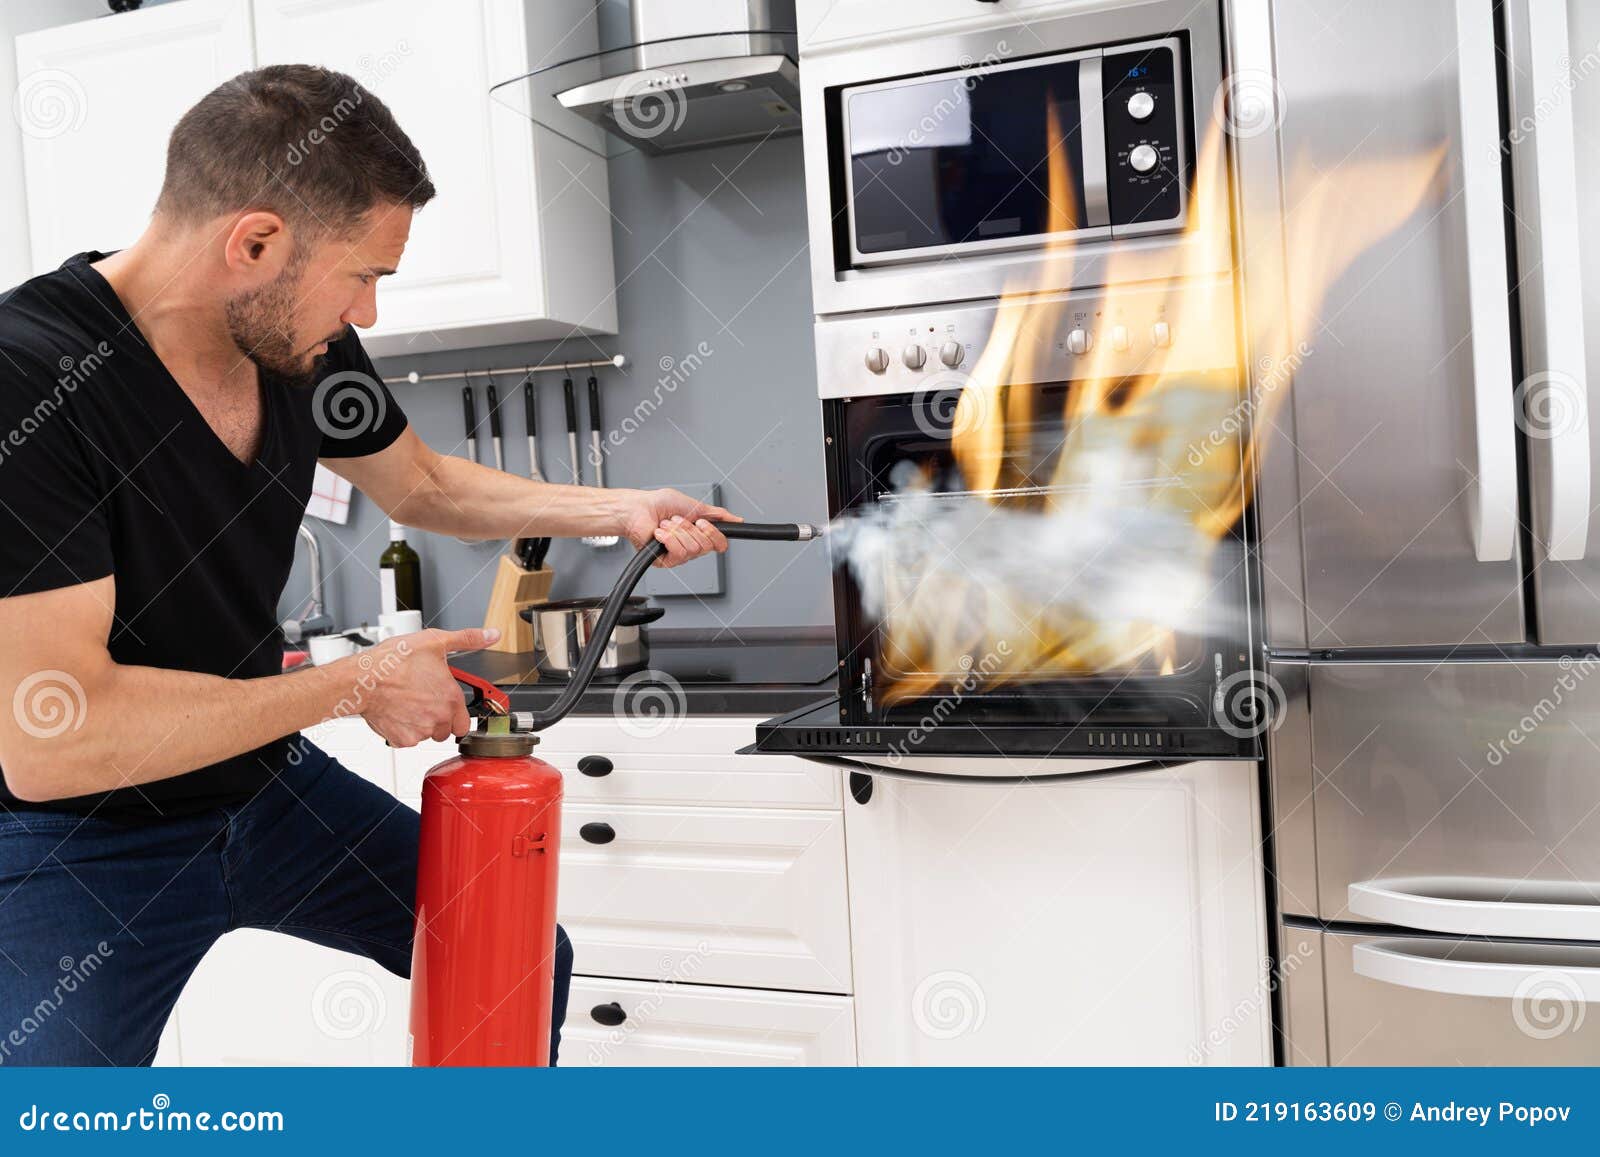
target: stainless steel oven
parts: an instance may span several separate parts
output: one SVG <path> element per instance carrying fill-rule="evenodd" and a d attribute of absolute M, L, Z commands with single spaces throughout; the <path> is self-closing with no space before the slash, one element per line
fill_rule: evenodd
<path fill-rule="evenodd" d="M 1253 670 L 1248 477 L 1225 169 L 1205 133 L 1222 72 L 1217 4 L 1157 1 L 1017 23 L 1003 14 L 959 32 L 867 39 L 801 61 L 819 392 L 824 410 L 840 689 L 838 699 L 761 729 L 765 749 L 947 756 L 1187 759 L 1255 756 L 1270 704 Z M 1202 134 L 1214 152 L 1203 162 L 1195 146 Z"/>

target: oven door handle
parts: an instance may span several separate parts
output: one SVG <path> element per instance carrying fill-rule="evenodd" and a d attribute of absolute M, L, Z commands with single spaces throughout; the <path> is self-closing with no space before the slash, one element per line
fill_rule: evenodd
<path fill-rule="evenodd" d="M 938 782 L 972 785 L 982 784 L 1013 785 L 1024 783 L 1040 783 L 1079 782 L 1114 778 L 1175 768 L 1218 758 L 1213 757 L 1137 760 L 1119 762 L 1079 759 L 1051 759 L 1052 763 L 1093 765 L 1082 770 L 1036 775 L 996 776 L 962 775 L 954 773 L 910 770 L 869 762 L 865 759 L 815 754 L 798 754 L 799 758 L 822 765 L 837 767 L 867 775 L 918 782 Z M 754 747 L 749 747 L 739 753 L 754 753 Z"/>
<path fill-rule="evenodd" d="M 1553 1000 L 1600 1002 L 1600 967 L 1575 964 L 1546 945 L 1497 945 L 1494 960 L 1471 959 L 1472 945 L 1460 945 L 1455 956 L 1443 958 L 1414 950 L 1415 946 L 1400 938 L 1360 942 L 1352 948 L 1352 967 L 1358 975 L 1387 984 L 1451 995 L 1492 997 L 1534 1001 L 1543 996 Z"/>

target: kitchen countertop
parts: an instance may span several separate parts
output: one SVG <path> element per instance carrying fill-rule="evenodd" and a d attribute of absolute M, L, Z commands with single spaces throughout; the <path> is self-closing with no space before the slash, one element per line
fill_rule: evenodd
<path fill-rule="evenodd" d="M 649 672 L 658 672 L 678 682 L 690 714 L 776 715 L 823 699 L 834 690 L 837 653 L 832 638 L 797 632 L 741 632 L 739 636 L 663 629 L 649 632 Z M 507 691 L 514 711 L 537 711 L 547 706 L 564 687 L 566 681 L 538 675 L 533 654 L 484 651 L 452 657 L 454 666 L 489 679 Z M 628 695 L 636 695 L 646 687 L 669 687 L 667 680 L 640 673 L 596 676 L 573 710 L 573 715 L 609 715 L 617 711 L 618 686 L 630 678 Z"/>

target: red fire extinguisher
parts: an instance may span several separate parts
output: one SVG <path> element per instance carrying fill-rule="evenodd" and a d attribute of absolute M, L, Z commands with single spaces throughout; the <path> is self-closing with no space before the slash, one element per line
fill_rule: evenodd
<path fill-rule="evenodd" d="M 459 740 L 460 755 L 434 767 L 424 777 L 412 971 L 411 1063 L 418 1066 L 543 1066 L 549 1063 L 562 779 L 558 769 L 532 755 L 536 736 L 512 729 L 507 696 L 496 687 L 467 673 L 452 672 L 477 692 L 472 708 L 483 724 Z"/>
<path fill-rule="evenodd" d="M 562 777 L 555 767 L 532 756 L 538 732 L 563 718 L 587 689 L 630 595 L 644 573 L 667 549 L 652 539 L 628 562 L 600 613 L 564 688 L 550 705 L 537 713 L 511 713 L 509 697 L 490 682 L 452 668 L 455 678 L 472 689 L 473 730 L 458 741 L 460 755 L 431 769 L 424 778 L 412 966 L 411 1063 L 420 1066 L 548 1065 L 551 1029 Z M 808 541 L 821 533 L 809 524 L 716 523 L 726 537 L 775 541 Z"/>

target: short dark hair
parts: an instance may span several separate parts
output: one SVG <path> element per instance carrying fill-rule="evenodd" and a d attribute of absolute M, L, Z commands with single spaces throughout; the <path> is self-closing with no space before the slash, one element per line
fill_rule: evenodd
<path fill-rule="evenodd" d="M 365 213 L 378 204 L 404 204 L 418 209 L 436 194 L 422 157 L 386 106 L 352 77 L 336 71 L 308 65 L 275 65 L 240 74 L 215 88 L 184 114 L 169 138 L 164 182 L 156 207 L 157 213 L 178 220 L 201 220 L 240 210 L 269 209 L 279 214 L 301 236 L 348 233 Z"/>

